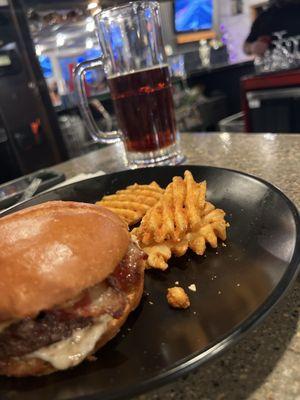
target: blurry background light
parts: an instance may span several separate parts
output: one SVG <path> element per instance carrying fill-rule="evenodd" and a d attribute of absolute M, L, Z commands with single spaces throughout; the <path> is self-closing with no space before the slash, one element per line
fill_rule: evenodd
<path fill-rule="evenodd" d="M 43 46 L 42 46 L 38 44 L 35 46 L 36 55 L 39 56 L 41 55 L 43 50 Z"/>
<path fill-rule="evenodd" d="M 91 38 L 87 38 L 86 41 L 86 49 L 92 49 L 93 47 L 93 39 Z"/>
<path fill-rule="evenodd" d="M 98 2 L 94 1 L 93 1 L 89 2 L 89 3 L 87 7 L 87 10 L 92 10 L 98 7 Z"/>
<path fill-rule="evenodd" d="M 95 29 L 95 23 L 93 19 L 92 18 L 88 18 L 87 20 L 86 29 L 87 32 L 93 32 Z"/>
<path fill-rule="evenodd" d="M 56 37 L 56 45 L 59 47 L 63 46 L 65 42 L 65 36 L 63 34 L 59 33 L 58 33 Z"/>

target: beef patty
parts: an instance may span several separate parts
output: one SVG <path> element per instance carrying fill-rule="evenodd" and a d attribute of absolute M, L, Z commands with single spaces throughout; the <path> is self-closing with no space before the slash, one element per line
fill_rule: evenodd
<path fill-rule="evenodd" d="M 132 241 L 124 258 L 114 271 L 106 280 L 95 287 L 85 291 L 70 305 L 66 305 L 63 307 L 41 312 L 36 318 L 26 318 L 14 323 L 10 325 L 0 333 L 0 360 L 5 360 L 11 357 L 19 357 L 33 352 L 41 348 L 70 337 L 75 329 L 81 329 L 93 324 L 94 319 L 104 314 L 108 314 L 115 318 L 120 318 L 126 306 L 127 298 L 127 294 L 135 287 L 139 284 L 142 277 L 142 273 L 144 254 Z"/>

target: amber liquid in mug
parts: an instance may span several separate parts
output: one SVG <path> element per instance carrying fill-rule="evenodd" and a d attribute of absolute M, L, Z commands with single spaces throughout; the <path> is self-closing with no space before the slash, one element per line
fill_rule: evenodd
<path fill-rule="evenodd" d="M 175 143 L 176 139 L 176 128 L 172 90 L 168 66 L 164 65 L 117 76 L 113 76 L 108 79 L 108 83 L 111 93 L 120 130 L 122 131 L 125 141 L 125 145 L 128 151 L 142 152 L 155 151 L 169 146 Z"/>

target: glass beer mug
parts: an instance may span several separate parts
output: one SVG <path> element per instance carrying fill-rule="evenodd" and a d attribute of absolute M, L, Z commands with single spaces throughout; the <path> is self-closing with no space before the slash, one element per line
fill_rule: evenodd
<path fill-rule="evenodd" d="M 158 3 L 139 1 L 101 11 L 94 17 L 98 36 L 103 55 L 97 59 L 80 63 L 75 69 L 75 86 L 79 101 L 79 109 L 93 138 L 101 143 L 112 143 L 121 139 L 124 145 L 129 166 L 148 166 L 158 164 L 178 164 L 182 159 L 176 126 L 171 82 L 162 39 Z M 119 131 L 105 132 L 100 131 L 90 112 L 84 86 L 85 72 L 97 67 L 104 68 L 117 119 Z"/>

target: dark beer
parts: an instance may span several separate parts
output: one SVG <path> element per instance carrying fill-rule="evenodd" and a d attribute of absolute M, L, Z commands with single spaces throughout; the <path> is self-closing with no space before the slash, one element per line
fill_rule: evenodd
<path fill-rule="evenodd" d="M 164 65 L 146 69 L 131 73 L 110 77 L 108 82 L 112 97 L 119 126 L 125 138 L 125 145 L 128 151 L 143 152 L 159 150 L 175 143 L 176 137 L 176 129 L 172 91 L 168 66 Z"/>

